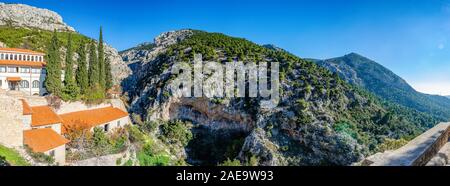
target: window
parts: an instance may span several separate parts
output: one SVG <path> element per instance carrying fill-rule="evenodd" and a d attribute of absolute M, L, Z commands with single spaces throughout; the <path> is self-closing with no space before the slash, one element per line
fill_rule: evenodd
<path fill-rule="evenodd" d="M 107 132 L 108 132 L 109 128 L 109 124 L 106 124 L 104 127 L 104 131 Z"/>
<path fill-rule="evenodd" d="M 14 54 L 14 60 L 18 60 L 18 58 L 17 54 Z"/>
<path fill-rule="evenodd" d="M 117 127 L 120 127 L 120 121 L 121 120 L 117 121 Z"/>
<path fill-rule="evenodd" d="M 22 60 L 22 55 L 19 55 L 19 60 Z"/>
<path fill-rule="evenodd" d="M 4 55 L 3 52 L 0 56 L 0 59 L 3 60 L 4 59 Z"/>
<path fill-rule="evenodd" d="M 34 61 L 34 56 L 31 56 L 31 61 Z"/>
<path fill-rule="evenodd" d="M 31 56 L 27 55 L 26 60 L 29 61 L 30 61 L 30 57 Z"/>
<path fill-rule="evenodd" d="M 23 68 L 20 68 L 20 72 L 23 73 L 30 73 L 30 68 L 25 67 L 21 67 Z"/>
<path fill-rule="evenodd" d="M 11 73 L 17 73 L 18 71 L 18 67 L 8 67 L 8 72 Z"/>
<path fill-rule="evenodd" d="M 7 54 L 5 54 L 5 59 L 8 60 L 9 60 L 9 55 Z"/>
<path fill-rule="evenodd" d="M 6 67 L 4 66 L 0 66 L 0 73 L 6 73 L 7 71 L 6 72 Z"/>
<path fill-rule="evenodd" d="M 32 83 L 32 88 L 39 88 L 40 86 L 40 82 L 36 80 L 35 79 Z"/>
<path fill-rule="evenodd" d="M 20 84 L 21 86 L 21 88 L 29 88 L 29 82 L 25 80 L 22 80 Z"/>
<path fill-rule="evenodd" d="M 37 68 L 33 68 L 32 71 L 33 74 L 40 74 L 41 73 L 41 69 Z"/>
<path fill-rule="evenodd" d="M 49 156 L 54 157 L 55 157 L 55 151 L 53 149 L 51 152 L 50 150 Z"/>

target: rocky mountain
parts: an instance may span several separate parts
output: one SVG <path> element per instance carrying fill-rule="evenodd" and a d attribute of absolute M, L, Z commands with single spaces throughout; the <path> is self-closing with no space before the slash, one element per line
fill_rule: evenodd
<path fill-rule="evenodd" d="M 410 139 L 435 124 L 436 120 L 422 113 L 394 104 L 385 104 L 374 95 L 350 85 L 326 69 L 281 50 L 274 50 L 254 43 L 244 39 L 227 36 L 223 34 L 192 30 L 182 30 L 164 33 L 156 38 L 154 43 L 147 43 L 121 52 L 123 59 L 133 68 L 133 74 L 122 82 L 129 99 L 130 110 L 133 116 L 133 120 L 144 128 L 150 128 L 156 139 L 162 139 L 172 156 L 195 165 L 216 165 L 225 161 L 235 159 L 244 164 L 273 165 L 349 165 L 360 160 L 365 156 L 377 151 L 377 147 L 387 139 Z M 195 54 L 201 54 L 203 61 L 215 61 L 219 63 L 238 61 L 280 62 L 281 100 L 277 107 L 270 109 L 261 109 L 262 98 L 236 98 L 178 97 L 176 92 L 171 92 L 169 85 L 174 79 L 171 69 L 180 61 L 193 62 Z M 167 136 L 177 138 L 181 136 L 183 140 L 169 140 Z M 192 140 L 187 134 L 192 133 Z M 187 124 L 182 125 L 179 120 Z"/>
<path fill-rule="evenodd" d="M 75 31 L 75 29 L 71 27 L 64 23 L 62 17 L 56 13 L 52 11 L 45 9 L 38 8 L 22 4 L 6 4 L 0 2 L 0 25 L 5 25 L 13 27 L 25 27 L 36 28 L 53 31 L 55 29 L 59 31 Z"/>
<path fill-rule="evenodd" d="M 75 29 L 64 23 L 62 17 L 55 12 L 48 10 L 21 4 L 10 4 L 0 3 L 0 47 L 14 47 L 25 48 L 45 52 L 52 31 L 57 30 L 60 34 L 60 42 L 64 45 L 67 39 L 68 33 L 71 33 L 76 38 L 74 44 L 73 48 L 78 48 L 78 43 L 82 41 L 86 42 L 92 39 L 82 35 L 83 34 L 76 33 Z M 115 84 L 120 84 L 121 81 L 130 75 L 131 71 L 123 61 L 117 50 L 112 47 L 112 46 L 105 44 L 105 52 L 111 62 L 112 72 Z M 63 46 L 62 50 L 66 50 Z"/>
<path fill-rule="evenodd" d="M 378 63 L 355 53 L 352 53 L 341 57 L 324 60 L 312 60 L 319 65 L 339 74 L 341 78 L 350 83 L 368 90 L 378 96 L 382 98 L 398 104 L 430 114 L 443 121 L 447 121 L 450 117 L 450 100 L 442 96 L 430 95 L 418 92 L 411 87 L 406 81 Z"/>

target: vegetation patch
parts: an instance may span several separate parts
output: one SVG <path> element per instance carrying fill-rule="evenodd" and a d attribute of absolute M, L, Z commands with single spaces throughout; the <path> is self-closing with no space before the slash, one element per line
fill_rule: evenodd
<path fill-rule="evenodd" d="M 30 165 L 19 153 L 14 150 L 1 145 L 0 146 L 0 162 L 4 162 L 2 163 L 5 164 L 16 166 L 28 166 Z"/>

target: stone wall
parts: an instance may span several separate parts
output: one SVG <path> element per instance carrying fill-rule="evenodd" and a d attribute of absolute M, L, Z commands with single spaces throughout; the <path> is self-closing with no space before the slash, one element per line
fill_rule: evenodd
<path fill-rule="evenodd" d="M 22 105 L 21 101 L 12 97 L 2 94 L 0 96 L 0 144 L 10 148 L 15 148 L 23 146 L 23 117 Z"/>
<path fill-rule="evenodd" d="M 126 111 L 125 107 L 123 103 L 120 99 L 111 99 L 104 103 L 100 104 L 92 105 L 88 105 L 83 103 L 79 101 L 75 102 L 63 102 L 61 105 L 60 109 L 56 110 L 57 114 L 63 114 L 80 111 L 85 110 L 90 110 L 94 109 L 103 108 L 111 106 L 121 109 L 125 111 Z"/>
<path fill-rule="evenodd" d="M 450 126 L 448 125 L 444 125 L 444 127 L 438 131 L 436 132 L 440 133 L 440 136 L 426 149 L 424 153 L 419 156 L 412 164 L 414 166 L 423 166 L 427 164 L 440 150 L 449 140 L 450 130 Z"/>
<path fill-rule="evenodd" d="M 450 132 L 450 123 L 440 123 L 434 127 L 417 137 L 404 146 L 396 150 L 392 151 L 387 151 L 383 153 L 378 153 L 365 159 L 361 164 L 363 165 L 378 166 L 423 166 L 427 164 L 440 150 L 444 145 L 448 143 Z"/>

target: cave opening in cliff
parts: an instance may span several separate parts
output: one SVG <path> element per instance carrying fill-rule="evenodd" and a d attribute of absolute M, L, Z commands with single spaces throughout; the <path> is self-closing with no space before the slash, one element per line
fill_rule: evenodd
<path fill-rule="evenodd" d="M 213 130 L 205 127 L 200 126 L 192 129 L 194 137 L 189 143 L 186 148 L 187 156 L 187 162 L 192 165 L 205 166 L 214 166 L 220 164 L 228 159 L 233 160 L 238 156 L 246 137 L 249 134 L 240 130 L 224 129 Z"/>

